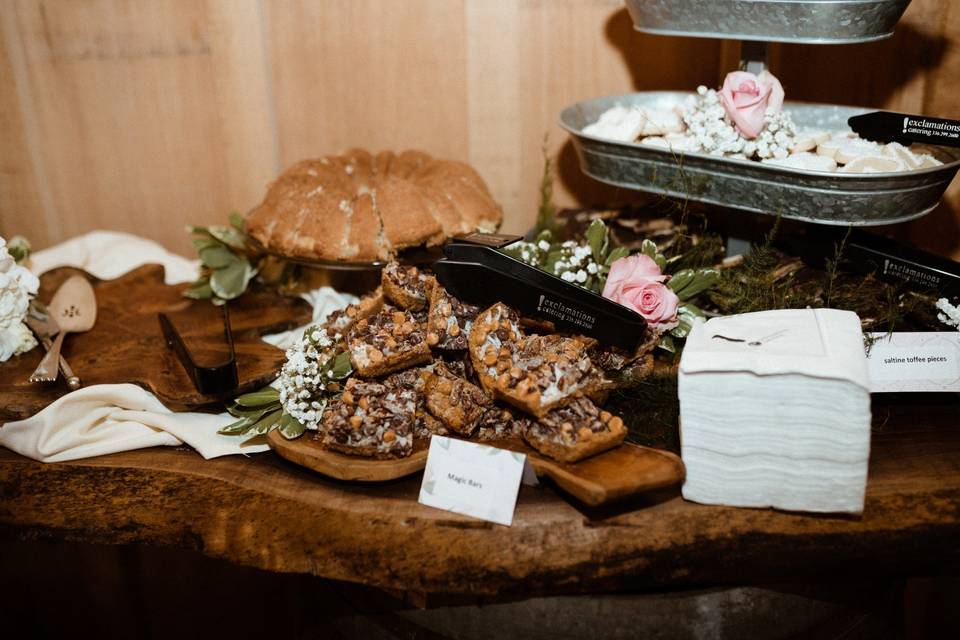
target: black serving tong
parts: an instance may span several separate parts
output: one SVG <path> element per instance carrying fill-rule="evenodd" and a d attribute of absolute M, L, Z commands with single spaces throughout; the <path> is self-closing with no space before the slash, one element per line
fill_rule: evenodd
<path fill-rule="evenodd" d="M 915 142 L 956 147 L 960 147 L 960 121 L 901 113 L 877 111 L 848 118 L 848 125 L 864 139 L 881 142 L 898 142 L 902 144 L 910 144 Z"/>
<path fill-rule="evenodd" d="M 440 283 L 456 297 L 470 303 L 484 306 L 500 301 L 516 309 L 522 314 L 550 321 L 561 331 L 593 337 L 603 344 L 619 347 L 632 352 L 643 338 L 646 324 L 640 315 L 617 303 L 513 258 L 498 250 L 518 240 L 519 236 L 475 233 L 452 241 L 444 247 L 444 258 L 434 263 L 432 267 Z"/>
<path fill-rule="evenodd" d="M 212 365 L 200 365 L 167 314 L 158 312 L 159 323 L 168 347 L 172 348 L 199 392 L 206 395 L 225 395 L 235 390 L 239 385 L 235 348 L 230 321 L 228 304 L 221 305 L 224 330 L 228 352 L 226 361 Z"/>

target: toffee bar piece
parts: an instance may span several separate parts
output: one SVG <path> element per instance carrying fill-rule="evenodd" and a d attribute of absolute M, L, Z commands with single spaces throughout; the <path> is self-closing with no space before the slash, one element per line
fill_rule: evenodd
<path fill-rule="evenodd" d="M 431 358 L 430 350 L 426 342 L 424 332 L 416 317 L 408 311 L 383 311 L 371 317 L 359 320 L 349 332 L 347 340 L 353 367 L 360 376 L 378 376 L 428 362 Z"/>
<path fill-rule="evenodd" d="M 473 435 L 475 439 L 483 441 L 490 441 L 514 438 L 520 438 L 533 421 L 529 418 L 506 408 L 495 406 L 486 410 L 481 418 Z"/>
<path fill-rule="evenodd" d="M 426 402 L 425 388 L 427 377 L 434 374 L 424 367 L 417 367 L 404 370 L 390 375 L 383 381 L 389 386 L 407 389 L 413 389 L 416 395 L 416 406 L 414 416 L 413 434 L 415 438 L 428 439 L 433 435 L 448 435 L 448 431 L 442 422 L 429 413 Z"/>
<path fill-rule="evenodd" d="M 402 381 L 388 380 L 383 382 L 362 380 L 352 378 L 347 381 L 346 387 L 341 397 L 325 413 L 318 436 L 325 447 L 349 454 L 380 458 L 397 458 L 409 456 L 412 451 L 414 422 L 417 403 L 417 393 L 414 387 Z"/>
<path fill-rule="evenodd" d="M 328 329 L 332 329 L 331 333 L 337 333 L 344 335 L 360 320 L 371 316 L 381 311 L 384 306 L 384 297 L 382 289 L 378 287 L 375 291 L 363 297 L 357 302 L 349 305 L 343 309 L 335 311 L 328 315 L 325 325 Z"/>
<path fill-rule="evenodd" d="M 430 301 L 427 330 L 427 342 L 433 348 L 444 350 L 463 350 L 468 348 L 468 338 L 473 322 L 480 310 L 477 306 L 464 303 L 447 292 L 440 284 L 433 280 L 432 288 L 429 296 Z"/>
<path fill-rule="evenodd" d="M 567 405 L 553 410 L 547 413 L 537 421 L 529 421 L 523 433 L 524 439 L 542 454 L 561 462 L 572 463 L 615 447 L 622 443 L 626 434 L 626 429 L 621 418 L 599 408 L 587 398 L 578 398 Z"/>
<path fill-rule="evenodd" d="M 495 387 L 496 396 L 525 411 L 539 417 L 556 407 L 563 405 L 580 395 L 589 395 L 603 386 L 604 380 L 594 367 L 586 353 L 586 348 L 580 340 L 556 335 L 539 336 L 535 335 L 524 338 L 510 360 L 497 361 L 498 375 Z"/>
<path fill-rule="evenodd" d="M 512 308 L 498 302 L 478 315 L 471 328 L 468 339 L 469 351 L 474 370 L 484 390 L 492 394 L 496 386 L 496 381 L 502 370 L 509 370 L 507 363 L 512 362 L 513 354 L 518 348 L 518 344 L 522 337 L 518 323 L 518 315 Z"/>
<path fill-rule="evenodd" d="M 383 269 L 381 275 L 382 291 L 391 302 L 402 309 L 417 310 L 425 308 L 428 303 L 429 289 L 435 281 L 414 266 L 404 267 L 394 261 L 390 261 Z"/>
<path fill-rule="evenodd" d="M 470 436 L 492 403 L 491 398 L 479 387 L 462 378 L 456 376 L 446 370 L 442 363 L 437 363 L 435 372 L 425 375 L 424 391 L 426 398 L 426 405 L 430 413 L 443 423 L 445 427 L 458 434 Z"/>

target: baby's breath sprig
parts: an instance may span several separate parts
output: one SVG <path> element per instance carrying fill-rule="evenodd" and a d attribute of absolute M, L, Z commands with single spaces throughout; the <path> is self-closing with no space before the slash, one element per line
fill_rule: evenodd
<path fill-rule="evenodd" d="M 240 396 L 228 407 L 228 412 L 241 419 L 219 430 L 224 435 L 263 435 L 276 428 L 288 439 L 298 438 L 308 429 L 318 429 L 326 405 L 342 392 L 343 383 L 353 372 L 348 351 L 344 347 L 342 336 L 338 333 L 330 334 L 326 328 L 311 326 L 304 331 L 304 336 L 287 351 L 287 358 L 275 388 L 270 386 L 253 393 Z"/>
<path fill-rule="evenodd" d="M 570 241 L 556 242 L 550 229 L 542 231 L 533 242 L 518 241 L 502 250 L 509 255 L 525 263 L 539 268 L 564 280 L 578 285 L 597 293 L 602 292 L 611 263 L 629 254 L 629 250 L 623 247 L 611 248 L 608 229 L 602 220 L 594 220 L 588 228 L 583 242 Z"/>

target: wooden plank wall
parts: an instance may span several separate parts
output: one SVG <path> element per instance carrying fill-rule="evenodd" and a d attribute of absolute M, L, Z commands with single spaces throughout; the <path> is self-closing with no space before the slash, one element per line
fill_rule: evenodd
<path fill-rule="evenodd" d="M 549 152 L 558 159 L 560 204 L 595 203 L 625 196 L 581 176 L 569 143 L 556 122 L 559 111 L 570 103 L 600 95 L 650 89 L 691 89 L 700 83 L 715 84 L 729 68 L 732 48 L 718 41 L 655 37 L 636 33 L 620 0 L 129 0 L 0 0 L 0 235 L 25 234 L 40 248 L 93 228 L 107 228 L 140 233 L 186 253 L 190 250 L 182 225 L 223 220 L 228 210 L 247 210 L 261 198 L 265 183 L 285 166 L 301 158 L 360 145 L 372 149 L 422 148 L 436 155 L 469 161 L 484 175 L 507 214 L 506 229 L 520 232 L 530 224 L 537 201 L 543 136 L 549 134 Z M 777 71 L 792 98 L 886 107 L 935 115 L 960 117 L 960 3 L 943 0 L 914 0 L 894 38 L 875 44 L 837 47 L 781 46 Z M 960 258 L 960 193 L 956 187 L 939 212 L 897 230 L 915 241 Z"/>

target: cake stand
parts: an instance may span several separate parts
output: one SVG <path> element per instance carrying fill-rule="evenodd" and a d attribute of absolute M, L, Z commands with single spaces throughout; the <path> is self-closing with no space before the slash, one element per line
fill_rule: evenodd
<path fill-rule="evenodd" d="M 863 226 L 890 224 L 921 217 L 934 209 L 960 167 L 960 149 L 915 144 L 910 148 L 932 155 L 944 164 L 935 167 L 911 171 L 860 174 L 803 170 L 695 152 L 683 153 L 662 147 L 613 141 L 582 133 L 585 127 L 614 105 L 671 109 L 691 94 L 682 92 L 643 92 L 581 101 L 562 110 L 559 124 L 570 133 L 584 173 L 600 181 L 617 186 L 821 224 Z M 756 74 L 767 67 L 767 42 L 835 44 L 873 41 L 889 36 L 910 0 L 626 0 L 637 30 L 656 34 L 741 39 L 741 67 Z M 847 118 L 874 110 L 862 108 L 786 101 L 784 107 L 799 128 L 835 132 L 848 131 Z"/>

